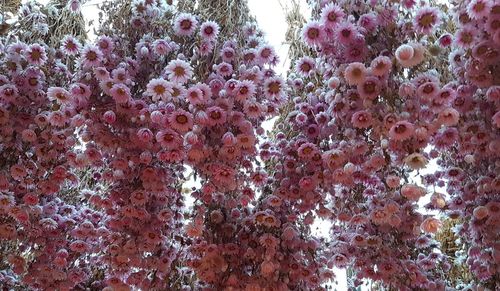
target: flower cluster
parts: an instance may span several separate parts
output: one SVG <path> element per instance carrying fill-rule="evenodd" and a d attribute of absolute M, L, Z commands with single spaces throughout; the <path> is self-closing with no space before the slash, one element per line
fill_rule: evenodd
<path fill-rule="evenodd" d="M 0 255 L 0 286 L 34 290 L 323 290 L 334 278 L 333 268 L 349 268 L 354 271 L 353 288 L 368 279 L 401 290 L 443 290 L 451 286 L 446 274 L 454 263 L 436 239 L 445 219 L 458 221 L 455 230 L 466 250 L 465 260 L 476 284 L 495 289 L 500 263 L 498 235 L 500 209 L 499 146 L 500 108 L 500 32 L 500 5 L 492 0 L 457 1 L 450 9 L 433 1 L 311 1 L 312 18 L 299 33 L 310 51 L 298 57 L 286 80 L 272 70 L 279 61 L 275 50 L 267 44 L 253 21 L 229 37 L 218 24 L 193 10 L 157 1 L 138 0 L 104 4 L 104 16 L 94 41 L 85 41 L 74 35 L 51 36 L 44 29 L 41 34 L 17 31 L 0 39 Z M 32 20 L 31 25 L 45 27 L 51 10 L 30 2 L 22 6 L 19 21 Z M 328 238 L 315 235 L 312 229 L 317 221 L 328 221 L 331 226 Z M 282 120 L 269 137 L 262 122 L 282 114 Z M 72 0 L 64 9 L 77 14 L 81 3 Z"/>
<path fill-rule="evenodd" d="M 312 216 L 333 222 L 329 264 L 338 267 L 352 267 L 356 272 L 355 285 L 361 284 L 363 279 L 371 279 L 404 290 L 409 288 L 442 289 L 447 283 L 444 275 L 452 266 L 433 238 L 445 219 L 460 219 L 465 222 L 457 227 L 457 234 L 475 255 L 468 257 L 467 263 L 478 282 L 492 287 L 497 279 L 499 246 L 495 241 L 499 198 L 495 191 L 498 178 L 498 152 L 496 148 L 498 137 L 498 78 L 493 72 L 499 68 L 500 46 L 498 39 L 498 4 L 486 0 L 458 2 L 450 9 L 433 2 L 399 1 L 312 1 L 313 17 L 302 29 L 301 38 L 315 54 L 301 57 L 289 77 L 290 96 L 298 96 L 291 101 L 292 108 L 283 124 L 278 125 L 272 160 L 277 164 L 275 194 L 307 217 Z M 422 176 L 424 185 L 417 185 L 414 177 L 421 169 L 428 170 L 430 160 L 437 163 L 430 175 Z M 429 189 L 446 186 L 448 195 L 433 193 L 425 210 L 419 206 L 430 196 Z M 457 32 L 447 30 L 454 21 L 458 22 Z"/>

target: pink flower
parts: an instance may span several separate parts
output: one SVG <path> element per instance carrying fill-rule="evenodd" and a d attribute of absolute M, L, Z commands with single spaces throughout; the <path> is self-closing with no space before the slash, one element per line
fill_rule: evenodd
<path fill-rule="evenodd" d="M 167 74 L 170 81 L 175 82 L 180 84 L 184 84 L 189 81 L 192 77 L 193 73 L 192 69 L 188 63 L 182 60 L 180 60 L 176 59 L 169 62 L 165 69 L 165 73 Z"/>
<path fill-rule="evenodd" d="M 262 262 L 260 266 L 260 271 L 263 277 L 269 277 L 273 274 L 274 274 L 277 269 L 278 266 L 269 260 L 266 260 Z"/>
<path fill-rule="evenodd" d="M 200 88 L 196 87 L 197 86 L 193 86 L 186 90 L 186 97 L 189 102 L 190 103 L 194 105 L 201 105 L 206 103 L 207 101 L 204 97 L 203 93 Z"/>
<path fill-rule="evenodd" d="M 366 74 L 366 68 L 364 64 L 356 62 L 353 62 L 346 66 L 344 73 L 344 77 L 346 80 L 347 84 L 352 85 L 356 85 L 360 84 L 365 80 Z"/>
<path fill-rule="evenodd" d="M 284 80 L 279 77 L 274 77 L 267 79 L 264 83 L 263 88 L 264 86 L 264 95 L 269 99 L 274 100 L 278 99 L 279 101 L 282 97 L 284 88 Z"/>
<path fill-rule="evenodd" d="M 74 37 L 70 35 L 67 35 L 62 39 L 61 44 L 61 49 L 65 54 L 73 56 L 78 54 L 79 53 L 81 49 L 81 45 L 79 41 Z"/>
<path fill-rule="evenodd" d="M 315 63 L 313 58 L 305 56 L 307 57 L 303 57 L 296 61 L 295 70 L 298 75 L 304 77 L 309 77 L 313 72 L 315 68 Z"/>
<path fill-rule="evenodd" d="M 148 196 L 146 192 L 144 191 L 137 190 L 130 194 L 130 200 L 132 203 L 132 204 L 141 206 L 145 204 L 148 200 Z"/>
<path fill-rule="evenodd" d="M 146 143 L 147 143 L 152 140 L 153 136 L 153 134 L 150 129 L 146 128 L 142 128 L 137 131 L 137 136 L 140 140 L 141 142 Z"/>
<path fill-rule="evenodd" d="M 220 164 L 212 167 L 212 176 L 215 182 L 220 186 L 229 189 L 234 189 L 235 186 L 236 188 L 236 180 L 235 182 L 236 175 L 235 171 L 231 168 L 227 166 Z"/>
<path fill-rule="evenodd" d="M 6 84 L 1 86 L 0 87 L 0 98 L 4 99 L 4 100 L 9 102 L 14 103 L 19 94 L 19 92 L 16 86 L 12 84 Z"/>
<path fill-rule="evenodd" d="M 352 115 L 351 121 L 354 127 L 359 128 L 367 128 L 371 126 L 373 121 L 372 122 L 372 117 L 370 112 L 364 110 L 356 112 Z"/>
<path fill-rule="evenodd" d="M 277 246 L 279 242 L 279 241 L 276 237 L 269 233 L 264 233 L 259 239 L 259 243 L 265 247 L 267 249 L 275 249 Z"/>
<path fill-rule="evenodd" d="M 245 101 L 244 104 L 244 108 L 243 108 L 246 115 L 251 119 L 256 119 L 260 118 L 263 114 L 265 109 L 266 108 L 254 99 L 253 99 Z"/>
<path fill-rule="evenodd" d="M 70 86 L 70 92 L 76 99 L 83 100 L 89 100 L 87 99 L 91 96 L 92 92 L 89 86 L 85 84 L 81 83 L 75 83 Z"/>
<path fill-rule="evenodd" d="M 453 36 L 449 33 L 444 33 L 446 34 L 441 35 L 438 40 L 440 46 L 443 47 L 448 47 L 452 44 L 453 40 Z"/>
<path fill-rule="evenodd" d="M 162 147 L 165 148 L 169 149 L 176 148 L 180 145 L 182 144 L 182 140 L 178 133 L 170 129 L 160 130 L 156 135 L 156 139 L 158 143 L 159 142 Z"/>
<path fill-rule="evenodd" d="M 500 213 L 500 203 L 496 201 L 490 201 L 484 206 L 486 206 L 488 210 L 489 216 L 495 217 L 499 217 Z"/>
<path fill-rule="evenodd" d="M 10 173 L 13 179 L 20 181 L 21 180 L 26 176 L 27 176 L 28 172 L 27 172 L 26 168 L 20 165 L 14 165 L 10 167 Z"/>
<path fill-rule="evenodd" d="M 263 171 L 257 171 L 253 173 L 250 178 L 255 185 L 258 186 L 262 186 L 266 183 L 267 179 L 267 174 Z"/>
<path fill-rule="evenodd" d="M 227 47 L 223 47 L 220 54 L 224 62 L 230 63 L 234 60 L 235 56 L 235 51 L 232 47 L 228 46 Z"/>
<path fill-rule="evenodd" d="M 172 48 L 167 40 L 162 39 L 158 39 L 153 42 L 153 52 L 159 56 L 163 56 L 168 54 L 172 49 Z"/>
<path fill-rule="evenodd" d="M 360 16 L 358 20 L 357 25 L 362 28 L 369 32 L 373 32 L 377 27 L 379 24 L 377 20 L 377 16 L 374 12 L 370 12 Z"/>
<path fill-rule="evenodd" d="M 344 19 L 345 15 L 345 13 L 341 7 L 336 4 L 332 3 L 330 3 L 324 7 L 323 8 L 321 12 L 321 20 L 325 27 L 333 28 L 334 27 Z"/>
<path fill-rule="evenodd" d="M 435 233 L 439 230 L 442 225 L 441 221 L 435 218 L 431 217 L 428 218 L 427 218 L 421 223 L 420 227 L 423 232 L 428 233 Z"/>
<path fill-rule="evenodd" d="M 97 45 L 100 51 L 107 54 L 113 51 L 114 47 L 114 45 L 113 41 L 110 37 L 106 36 L 101 36 L 97 42 Z"/>
<path fill-rule="evenodd" d="M 37 140 L 37 136 L 35 132 L 36 131 L 34 131 L 30 129 L 26 129 L 22 131 L 21 136 L 23 141 L 32 143 L 36 141 Z"/>
<path fill-rule="evenodd" d="M 209 41 L 202 41 L 199 46 L 199 54 L 202 56 L 207 56 L 211 54 L 214 48 L 214 43 L 213 43 Z"/>
<path fill-rule="evenodd" d="M 217 74 L 223 77 L 227 77 L 231 75 L 233 72 L 233 68 L 231 64 L 226 62 L 221 62 L 220 64 L 216 65 L 216 70 Z"/>
<path fill-rule="evenodd" d="M 107 123 L 111 124 L 115 122 L 116 120 L 116 116 L 114 112 L 112 111 L 106 111 L 103 115 L 103 120 Z"/>
<path fill-rule="evenodd" d="M 471 0 L 467 6 L 467 12 L 469 16 L 473 19 L 477 19 L 478 20 L 489 16 L 492 6 L 492 1 L 488 0 Z"/>
<path fill-rule="evenodd" d="M 455 40 L 454 40 L 456 45 L 464 49 L 466 49 L 471 48 L 474 44 L 478 36 L 478 32 L 471 27 L 466 26 L 456 31 L 455 36 Z"/>
<path fill-rule="evenodd" d="M 500 111 L 499 111 L 497 112 L 496 112 L 492 118 L 492 122 L 495 127 L 500 128 Z"/>
<path fill-rule="evenodd" d="M 174 31 L 177 35 L 182 36 L 189 36 L 193 34 L 197 27 L 198 22 L 197 22 L 196 18 L 192 15 L 187 13 L 182 13 L 178 15 L 174 21 Z"/>
<path fill-rule="evenodd" d="M 211 41 L 215 41 L 217 39 L 219 31 L 219 25 L 216 23 L 212 21 L 206 21 L 201 25 L 200 30 L 200 34 L 203 39 Z"/>
<path fill-rule="evenodd" d="M 318 151 L 318 150 L 315 144 L 311 143 L 303 143 L 297 150 L 297 152 L 300 158 L 307 160 L 312 158 Z"/>
<path fill-rule="evenodd" d="M 475 218 L 480 220 L 483 219 L 489 215 L 489 211 L 487 207 L 483 206 L 477 206 L 473 211 L 473 215 Z"/>
<path fill-rule="evenodd" d="M 156 79 L 151 79 L 147 85 L 146 92 L 147 95 L 151 96 L 153 101 L 157 101 L 162 100 L 166 102 L 169 101 L 169 97 L 171 97 L 172 91 L 173 91 L 171 87 L 169 82 L 168 82 L 162 78 L 158 78 Z"/>
<path fill-rule="evenodd" d="M 403 67 L 413 67 L 419 64 L 424 60 L 424 56 L 425 48 L 419 43 L 411 43 L 400 46 L 396 51 L 396 58 Z"/>
<path fill-rule="evenodd" d="M 390 216 L 386 209 L 376 209 L 372 211 L 371 210 L 370 217 L 371 221 L 375 224 L 380 225 L 385 224 L 389 222 Z"/>
<path fill-rule="evenodd" d="M 390 138 L 397 141 L 403 141 L 408 139 L 411 138 L 414 132 L 414 125 L 411 123 L 407 121 L 400 121 L 398 122 L 397 122 L 390 128 L 389 135 Z"/>
<path fill-rule="evenodd" d="M 224 124 L 226 121 L 226 113 L 222 108 L 215 106 L 213 106 L 206 109 L 206 113 L 208 118 L 206 123 L 210 126 L 215 126 Z"/>
<path fill-rule="evenodd" d="M 459 113 L 456 109 L 449 107 L 441 111 L 438 116 L 438 120 L 439 120 L 441 124 L 443 124 L 447 126 L 454 126 L 458 124 L 460 118 L 460 114 Z"/>
<path fill-rule="evenodd" d="M 401 191 L 401 195 L 412 201 L 418 201 L 421 197 L 425 196 L 426 192 L 425 189 L 416 185 L 410 184 L 406 184 L 402 186 Z"/>
<path fill-rule="evenodd" d="M 306 24 L 302 30 L 302 38 L 305 43 L 309 46 L 313 47 L 318 45 L 322 43 L 324 33 L 319 22 L 315 21 L 311 21 Z"/>
<path fill-rule="evenodd" d="M 90 248 L 89 244 L 81 240 L 76 240 L 69 245 L 70 250 L 71 250 L 75 252 L 82 253 L 87 252 Z"/>
<path fill-rule="evenodd" d="M 110 74 L 106 68 L 104 67 L 95 67 L 93 70 L 94 73 L 97 80 L 102 81 L 107 81 L 111 79 Z"/>
<path fill-rule="evenodd" d="M 272 61 L 276 55 L 276 52 L 275 52 L 273 47 L 269 45 L 265 44 L 264 44 L 258 48 L 257 53 L 259 61 L 263 64 L 269 63 L 272 62 Z"/>
<path fill-rule="evenodd" d="M 435 82 L 426 82 L 418 87 L 417 92 L 418 96 L 423 100 L 429 101 L 433 99 L 438 93 L 440 89 L 437 83 Z"/>
<path fill-rule="evenodd" d="M 357 90 L 361 98 L 366 99 L 373 100 L 377 98 L 380 93 L 382 88 L 381 87 L 380 81 L 376 77 L 370 76 L 365 78 L 362 82 L 357 85 Z"/>
<path fill-rule="evenodd" d="M 67 103 L 71 102 L 72 98 L 72 97 L 68 91 L 63 88 L 57 87 L 49 87 L 47 91 L 47 97 L 52 101 L 57 101 L 60 103 Z"/>
<path fill-rule="evenodd" d="M 348 45 L 352 43 L 357 35 L 358 34 L 357 29 L 355 25 L 347 21 L 345 21 L 341 23 L 335 28 L 335 37 L 336 41 L 337 41 L 344 45 Z"/>
<path fill-rule="evenodd" d="M 405 164 L 410 168 L 414 170 L 422 169 L 425 168 L 428 162 L 427 158 L 421 154 L 419 153 L 412 153 L 405 158 Z"/>
<path fill-rule="evenodd" d="M 96 47 L 91 45 L 86 45 L 83 49 L 81 55 L 81 62 L 84 68 L 97 67 L 102 64 L 101 63 L 103 58 L 102 52 Z"/>
<path fill-rule="evenodd" d="M 12 239 L 16 237 L 17 233 L 16 228 L 14 225 L 7 223 L 1 223 L 0 226 L 0 238 L 5 239 Z"/>
<path fill-rule="evenodd" d="M 130 89 L 124 84 L 115 84 L 111 87 L 110 94 L 112 96 L 116 103 L 122 104 L 130 101 L 131 97 Z"/>
<path fill-rule="evenodd" d="M 332 264 L 338 268 L 344 268 L 347 266 L 348 262 L 348 260 L 346 256 L 342 254 L 335 254 L 332 259 Z"/>
<path fill-rule="evenodd" d="M 370 67 L 371 69 L 371 73 L 376 76 L 382 76 L 386 74 L 391 70 L 392 64 L 391 60 L 389 57 L 383 56 L 379 56 L 372 60 Z"/>
<path fill-rule="evenodd" d="M 175 130 L 179 132 L 186 132 L 190 130 L 193 126 L 193 118 L 192 114 L 182 109 L 177 109 L 169 115 L 169 125 Z"/>
<path fill-rule="evenodd" d="M 67 7 L 71 12 L 75 13 L 79 12 L 81 8 L 81 4 L 79 0 L 72 0 L 68 1 L 66 8 Z"/>
<path fill-rule="evenodd" d="M 30 64 L 36 65 L 40 65 L 40 66 L 44 65 L 47 60 L 47 55 L 44 48 L 41 45 L 37 44 L 32 44 L 27 48 L 25 52 L 26 58 Z"/>
<path fill-rule="evenodd" d="M 178 83 L 172 83 L 170 84 L 172 91 L 171 96 L 174 101 L 178 101 L 180 98 L 181 100 L 185 98 L 187 94 L 187 90 L 184 87 L 184 86 Z"/>
<path fill-rule="evenodd" d="M 235 99 L 236 100 L 241 102 L 253 97 L 256 92 L 256 88 L 255 83 L 249 80 L 242 80 L 236 85 L 235 90 L 236 94 Z"/>
<path fill-rule="evenodd" d="M 396 59 L 401 63 L 402 62 L 406 62 L 413 58 L 414 54 L 414 50 L 412 46 L 408 44 L 403 44 L 396 49 L 395 54 Z"/>
<path fill-rule="evenodd" d="M 441 20 L 439 15 L 439 11 L 435 8 L 426 6 L 427 7 L 420 8 L 417 12 L 416 16 L 414 20 L 414 27 L 416 32 L 424 34 L 431 34 L 434 29 L 437 25 L 439 25 Z"/>

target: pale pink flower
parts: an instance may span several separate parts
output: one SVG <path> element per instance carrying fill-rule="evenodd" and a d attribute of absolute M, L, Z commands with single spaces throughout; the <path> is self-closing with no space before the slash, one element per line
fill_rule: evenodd
<path fill-rule="evenodd" d="M 193 34 L 197 27 L 198 22 L 194 16 L 190 14 L 186 13 L 180 13 L 174 21 L 174 30 L 177 35 L 182 36 L 189 36 Z"/>
<path fill-rule="evenodd" d="M 146 90 L 146 94 L 150 96 L 151 96 L 153 101 L 157 101 L 162 100 L 166 102 L 169 101 L 169 97 L 171 97 L 173 90 L 170 85 L 171 84 L 162 78 L 158 78 L 156 79 L 151 79 L 147 85 Z"/>
<path fill-rule="evenodd" d="M 428 233 L 435 233 L 441 228 L 442 224 L 442 222 L 438 219 L 432 217 L 428 217 L 430 218 L 426 218 L 421 224 L 420 227 L 423 232 Z"/>
<path fill-rule="evenodd" d="M 52 101 L 56 101 L 63 104 L 68 103 L 72 101 L 72 97 L 69 92 L 65 89 L 60 87 L 51 87 L 47 89 L 47 97 Z"/>
<path fill-rule="evenodd" d="M 130 89 L 124 84 L 115 84 L 111 87 L 110 91 L 110 95 L 112 96 L 116 103 L 122 104 L 130 101 L 131 97 Z"/>
<path fill-rule="evenodd" d="M 357 62 L 351 62 L 345 69 L 344 73 L 344 77 L 349 85 L 355 85 L 359 84 L 364 81 L 366 74 L 366 69 L 364 65 L 364 64 Z"/>
<path fill-rule="evenodd" d="M 165 69 L 165 73 L 167 74 L 170 81 L 175 82 L 180 84 L 184 84 L 189 81 L 192 77 L 193 73 L 192 69 L 188 63 L 182 60 L 180 60 L 176 59 L 169 62 Z"/>

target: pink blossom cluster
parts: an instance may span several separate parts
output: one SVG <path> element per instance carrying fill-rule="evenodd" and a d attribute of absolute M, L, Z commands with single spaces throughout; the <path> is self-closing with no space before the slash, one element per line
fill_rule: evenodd
<path fill-rule="evenodd" d="M 297 211 L 333 221 L 330 265 L 354 268 L 356 275 L 355 285 L 362 284 L 363 279 L 381 281 L 400 290 L 426 289 L 441 290 L 447 285 L 445 274 L 454 262 L 440 248 L 434 237 L 445 219 L 461 219 L 455 231 L 469 250 L 467 263 L 477 282 L 492 287 L 498 282 L 500 256 L 498 212 L 499 199 L 496 186 L 498 178 L 498 102 L 495 98 L 498 92 L 499 78 L 494 72 L 499 69 L 500 45 L 498 38 L 500 4 L 485 0 L 456 2 L 449 10 L 433 1 L 312 1 L 313 17 L 301 30 L 302 39 L 314 54 L 299 58 L 288 80 L 293 107 L 276 138 L 275 150 L 281 154 L 272 157 L 277 163 L 275 175 L 279 183 L 283 200 L 297 201 Z M 423 176 L 425 185 L 418 185 L 413 177 L 428 166 L 432 159 L 439 165 L 431 174 Z M 447 194 L 427 192 L 436 187 L 446 188 Z M 426 211 L 418 205 L 425 197 L 430 200 Z M 458 24 L 456 31 L 449 31 L 452 22 Z"/>
<path fill-rule="evenodd" d="M 126 25 L 101 25 L 94 41 L 83 42 L 71 34 L 63 37 L 55 48 L 35 33 L 33 38 L 0 37 L 0 267 L 0 287 L 36 290 L 323 290 L 336 278 L 332 268 L 348 268 L 353 271 L 352 286 L 357 287 L 368 279 L 399 290 L 444 290 L 452 287 L 447 275 L 454 262 L 435 239 L 446 218 L 458 221 L 455 231 L 466 251 L 463 256 L 473 276 L 473 283 L 494 289 L 500 272 L 499 215 L 500 211 L 499 178 L 500 76 L 500 4 L 492 0 L 455 1 L 450 9 L 432 1 L 310 1 L 313 16 L 300 32 L 311 53 L 298 58 L 286 81 L 272 70 L 279 60 L 273 48 L 267 44 L 255 23 L 249 23 L 233 35 L 223 35 L 218 23 L 158 2 L 141 0 L 130 3 L 130 19 L 114 19 Z M 20 8 L 23 15 L 45 24 L 45 18 L 29 3 Z M 313 233 L 315 222 L 323 220 L 332 224 L 327 238 Z M 264 121 L 282 114 L 284 118 L 270 135 L 263 127 Z M 78 12 L 80 2 L 72 0 L 66 8 Z M 195 180 L 196 186 L 185 189 L 186 180 Z M 432 162 L 438 167 L 425 174 Z"/>

